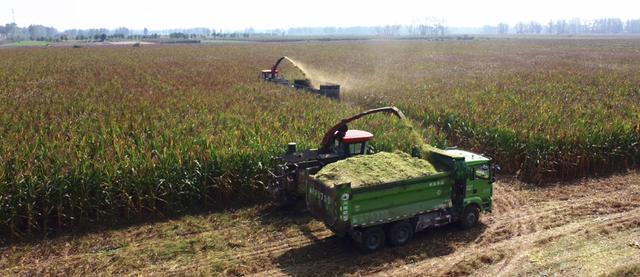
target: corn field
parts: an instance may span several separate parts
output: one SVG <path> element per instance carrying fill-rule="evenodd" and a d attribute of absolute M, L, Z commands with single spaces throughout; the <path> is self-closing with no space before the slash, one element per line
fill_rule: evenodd
<path fill-rule="evenodd" d="M 112 224 L 169 216 L 202 209 L 263 200 L 266 196 L 263 185 L 272 156 L 280 155 L 288 141 L 298 141 L 302 147 L 315 147 L 326 129 L 343 117 L 356 112 L 360 109 L 257 81 L 257 72 L 261 65 L 270 63 L 274 54 L 263 55 L 252 47 L 225 46 L 207 47 L 172 47 L 53 49 L 13 49 L 0 51 L 1 66 L 0 72 L 0 233 L 18 238 L 40 233 L 72 229 L 93 224 Z M 364 122 L 367 128 L 392 135 L 381 137 L 378 148 L 400 147 L 393 136 L 402 126 L 379 117 Z"/>
<path fill-rule="evenodd" d="M 455 145 L 492 156 L 506 173 L 518 174 L 521 179 L 534 182 L 598 175 L 637 167 L 640 157 L 640 40 L 524 40 L 445 42 L 404 41 L 254 44 L 199 46 L 173 46 L 0 49 L 0 211 L 0 238 L 20 238 L 96 225 L 109 225 L 170 216 L 192 211 L 265 200 L 264 184 L 271 157 L 279 155 L 287 142 L 297 141 L 300 148 L 316 147 L 324 131 L 340 119 L 366 108 L 388 105 L 398 105 L 420 128 L 427 142 L 440 146 Z M 339 103 L 258 81 L 258 73 L 284 54 L 304 63 L 313 77 L 343 84 L 343 101 Z M 411 148 L 406 126 L 385 116 L 377 116 L 352 126 L 374 132 L 374 148 L 382 150 Z"/>

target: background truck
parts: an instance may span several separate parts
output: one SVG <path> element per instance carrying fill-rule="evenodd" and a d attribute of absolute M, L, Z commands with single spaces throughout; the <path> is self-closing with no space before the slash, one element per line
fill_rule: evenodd
<path fill-rule="evenodd" d="M 463 228 L 469 228 L 478 223 L 480 212 L 490 211 L 492 206 L 492 185 L 494 177 L 490 159 L 467 151 L 459 150 L 443 150 L 433 152 L 431 161 L 439 172 L 433 175 L 364 187 L 352 188 L 350 183 L 331 186 L 323 183 L 308 175 L 305 181 L 307 190 L 306 195 L 306 206 L 314 217 L 324 222 L 326 226 L 339 236 L 349 235 L 363 252 L 373 252 L 383 247 L 387 241 L 394 246 L 404 245 L 412 238 L 414 233 L 430 227 L 435 227 L 454 222 L 458 222 Z M 316 169 L 310 168 L 307 172 L 312 172 Z"/>

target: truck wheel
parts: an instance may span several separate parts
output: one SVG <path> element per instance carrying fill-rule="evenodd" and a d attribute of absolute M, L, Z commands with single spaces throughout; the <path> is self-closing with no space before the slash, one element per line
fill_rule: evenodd
<path fill-rule="evenodd" d="M 371 253 L 376 251 L 380 249 L 384 246 L 385 240 L 385 234 L 384 230 L 380 227 L 371 227 L 366 229 L 365 229 L 362 235 L 362 240 L 359 244 L 360 251 L 364 253 Z"/>
<path fill-rule="evenodd" d="M 400 221 L 402 222 L 397 222 L 393 224 L 389 230 L 388 235 L 388 239 L 391 245 L 396 246 L 400 246 L 405 244 L 412 239 L 414 233 L 413 227 L 409 222 L 405 221 Z"/>
<path fill-rule="evenodd" d="M 477 206 L 472 204 L 473 205 L 468 205 L 464 210 L 461 216 L 460 221 L 460 225 L 463 229 L 467 229 L 472 227 L 476 225 L 478 223 L 479 219 L 479 214 L 480 210 Z"/>

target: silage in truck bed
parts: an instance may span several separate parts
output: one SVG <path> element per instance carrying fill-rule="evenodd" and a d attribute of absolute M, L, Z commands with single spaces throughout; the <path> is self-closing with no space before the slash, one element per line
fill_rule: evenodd
<path fill-rule="evenodd" d="M 324 167 L 312 177 L 321 182 L 329 186 L 333 186 L 345 183 L 351 183 L 352 188 L 359 187 L 368 186 L 431 175 L 437 172 L 435 168 L 428 161 L 418 158 L 413 157 L 406 153 L 400 152 L 380 152 L 372 155 L 359 155 L 329 164 Z"/>

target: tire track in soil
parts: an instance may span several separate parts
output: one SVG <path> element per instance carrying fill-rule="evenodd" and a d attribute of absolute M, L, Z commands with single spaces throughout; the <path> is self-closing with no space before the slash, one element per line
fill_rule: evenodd
<path fill-rule="evenodd" d="M 229 275 L 245 275 L 248 268 L 250 273 L 254 268 L 245 264 L 258 264 L 262 262 L 271 260 L 275 256 L 284 253 L 290 250 L 314 244 L 319 240 L 322 240 L 335 238 L 330 230 L 324 229 L 319 229 L 312 232 L 316 239 L 312 239 L 305 236 L 299 236 L 288 238 L 282 238 L 282 236 L 278 236 L 269 241 L 268 244 L 246 247 L 237 249 L 242 252 L 230 257 L 222 258 L 216 257 L 201 259 L 182 267 L 172 269 L 167 273 L 178 273 L 186 271 L 190 269 L 201 267 L 205 267 L 213 262 L 224 262 L 226 263 L 241 262 L 241 268 L 236 268 L 231 270 L 234 274 Z M 278 274 L 278 270 L 268 275 L 273 277 L 273 274 Z"/>
<path fill-rule="evenodd" d="M 486 231 L 474 243 L 457 250 L 455 254 L 444 259 L 432 260 L 423 260 L 385 271 L 385 275 L 397 276 L 408 275 L 417 275 L 427 273 L 437 275 L 462 275 L 455 270 L 459 264 L 463 263 L 471 257 L 479 257 L 481 261 L 480 267 L 494 267 L 489 269 L 489 275 L 496 274 L 509 274 L 510 270 L 518 270 L 518 263 L 536 243 L 545 244 L 563 237 L 576 235 L 591 231 L 600 232 L 612 227 L 616 233 L 640 225 L 640 184 L 635 176 L 634 180 L 622 188 L 613 186 L 600 193 L 587 193 L 591 186 L 587 185 L 575 195 L 561 194 L 562 188 L 552 188 L 559 193 L 553 193 L 556 197 L 547 201 L 535 202 L 514 210 L 495 213 L 489 216 L 488 221 L 492 221 Z M 493 254 L 501 260 L 497 262 L 489 258 Z M 607 185 L 606 179 L 601 182 L 596 182 L 602 185 Z M 538 192 L 547 193 L 543 189 Z M 621 190 L 612 190 L 616 188 Z"/>
<path fill-rule="evenodd" d="M 248 251 L 244 251 L 237 255 L 230 257 L 230 259 L 242 260 L 253 259 L 260 257 L 268 256 L 282 253 L 288 250 L 293 248 L 305 246 L 320 240 L 333 236 L 332 232 L 330 230 L 323 229 L 313 232 L 313 234 L 318 240 L 311 239 L 304 236 L 300 237 L 288 238 L 282 238 L 282 240 L 274 241 L 271 242 L 267 245 L 260 245 L 256 247 L 251 247 Z"/>
<path fill-rule="evenodd" d="M 417 275 L 427 273 L 437 275 L 466 275 L 464 271 L 460 272 L 457 266 L 475 262 L 477 257 L 481 264 L 473 269 L 483 269 L 482 273 L 474 271 L 474 274 L 491 276 L 510 275 L 518 272 L 517 268 L 523 264 L 523 259 L 533 247 L 546 244 L 563 237 L 573 237 L 586 234 L 593 230 L 597 232 L 620 232 L 638 226 L 640 222 L 640 209 L 635 209 L 631 211 L 608 215 L 598 220 L 586 219 L 549 229 L 540 231 L 506 240 L 494 244 L 482 245 L 475 245 L 458 251 L 446 259 L 434 260 L 427 260 L 384 271 L 384 275 L 394 276 Z M 491 255 L 496 255 L 500 258 L 496 260 L 490 259 Z"/>

